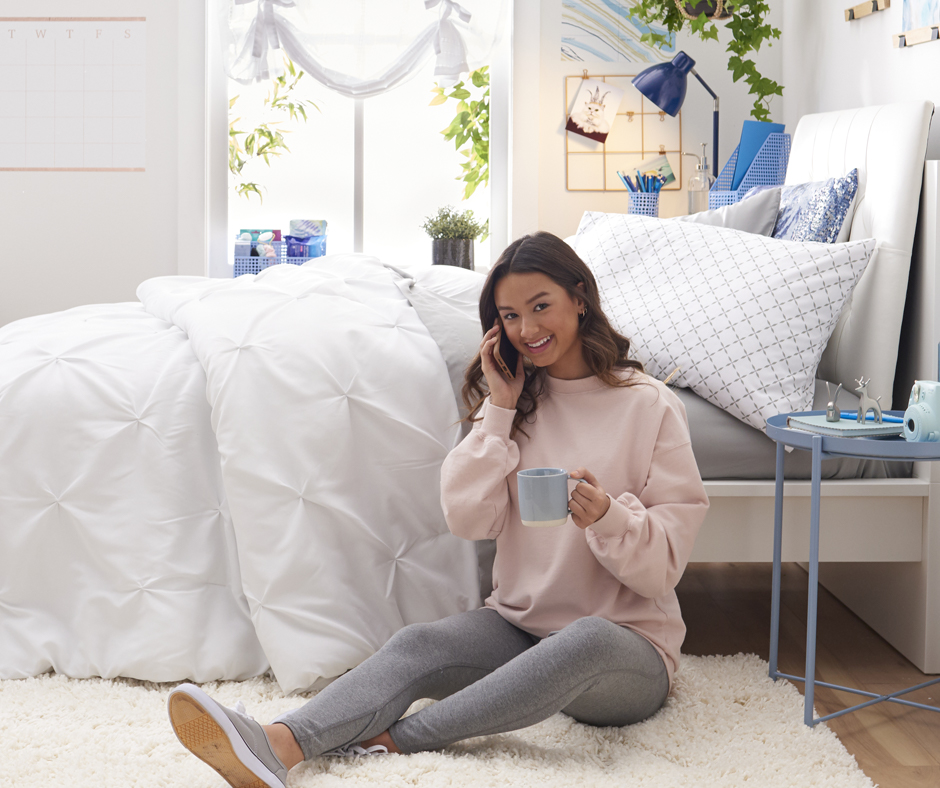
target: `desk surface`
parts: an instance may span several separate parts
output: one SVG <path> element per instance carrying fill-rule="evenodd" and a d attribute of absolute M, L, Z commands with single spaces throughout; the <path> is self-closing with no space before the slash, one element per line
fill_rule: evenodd
<path fill-rule="evenodd" d="M 940 442 L 908 442 L 901 436 L 875 437 L 841 437 L 821 435 L 822 441 L 822 450 L 825 455 L 838 456 L 847 456 L 872 459 L 925 460 L 940 460 Z M 809 431 L 787 428 L 787 420 L 788 416 L 801 416 L 825 414 L 823 410 L 796 413 L 778 414 L 769 418 L 767 422 L 766 435 L 779 443 L 807 450 L 812 450 L 812 441 L 817 434 Z M 884 411 L 885 415 L 903 417 L 904 411 Z"/>

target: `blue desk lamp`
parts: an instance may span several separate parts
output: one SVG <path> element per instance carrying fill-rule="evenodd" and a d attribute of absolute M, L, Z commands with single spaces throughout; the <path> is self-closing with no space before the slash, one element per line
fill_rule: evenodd
<path fill-rule="evenodd" d="M 713 174 L 717 179 L 718 171 L 719 98 L 694 69 L 695 61 L 681 50 L 669 63 L 661 63 L 645 69 L 632 80 L 632 84 L 647 98 L 669 115 L 675 117 L 684 102 L 687 88 L 687 75 L 690 71 L 714 99 L 713 126 Z"/>

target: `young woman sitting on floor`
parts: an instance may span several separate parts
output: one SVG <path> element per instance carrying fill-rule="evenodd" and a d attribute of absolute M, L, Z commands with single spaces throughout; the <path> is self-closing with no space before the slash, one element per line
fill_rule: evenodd
<path fill-rule="evenodd" d="M 678 397 L 628 356 L 630 342 L 611 327 L 601 308 L 597 286 L 590 270 L 565 241 L 542 232 L 518 239 L 504 251 L 484 283 L 479 304 L 483 335 L 479 354 L 467 368 L 463 395 L 474 429 L 444 460 L 441 477 L 442 505 L 448 527 L 458 538 L 497 540 L 492 593 L 481 608 L 436 621 L 405 626 L 364 662 L 335 680 L 304 705 L 263 726 L 242 712 L 221 706 L 192 684 L 177 686 L 168 698 L 169 714 L 179 741 L 235 786 L 284 787 L 288 770 L 302 761 L 328 755 L 407 753 L 439 749 L 463 739 L 521 729 L 561 712 L 592 726 L 625 726 L 644 720 L 661 708 L 669 692 L 685 631 L 675 591 L 709 504 L 692 452 L 685 410 Z M 526 527 L 520 517 L 516 471 L 537 467 L 569 468 L 577 483 L 570 495 L 568 522 L 557 527 Z M 499 371 L 494 356 L 502 331 L 519 355 L 512 378 Z M 439 701 L 403 719 L 413 702 L 426 697 Z"/>

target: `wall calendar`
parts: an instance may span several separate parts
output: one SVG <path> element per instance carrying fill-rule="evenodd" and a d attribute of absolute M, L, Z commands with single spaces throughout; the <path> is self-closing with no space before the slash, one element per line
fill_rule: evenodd
<path fill-rule="evenodd" d="M 0 17 L 0 171 L 106 171 L 143 172 L 146 167 L 146 17 Z"/>

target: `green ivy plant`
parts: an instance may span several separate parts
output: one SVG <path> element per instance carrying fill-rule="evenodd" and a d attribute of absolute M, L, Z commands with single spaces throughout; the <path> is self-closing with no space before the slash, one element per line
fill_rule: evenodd
<path fill-rule="evenodd" d="M 768 0 L 724 0 L 724 8 L 731 16 L 723 22 L 729 27 L 732 37 L 725 50 L 729 53 L 728 66 L 735 82 L 743 78 L 750 87 L 749 93 L 756 96 L 750 115 L 760 121 L 770 121 L 769 101 L 773 95 L 782 95 L 783 86 L 761 75 L 749 55 L 758 52 L 763 43 L 772 46 L 772 40 L 780 38 L 781 31 L 765 21 L 770 10 Z M 703 40 L 718 40 L 717 24 L 704 12 L 691 19 L 683 14 L 679 6 L 684 0 L 636 0 L 631 12 L 645 24 L 657 23 L 673 34 L 685 28 Z M 651 30 L 642 35 L 641 40 L 659 48 L 668 42 L 669 36 Z M 715 9 L 715 1 L 711 0 L 711 7 Z"/>
<path fill-rule="evenodd" d="M 243 167 L 251 159 L 262 159 L 270 168 L 272 156 L 278 158 L 285 152 L 290 152 L 283 135 L 291 130 L 277 128 L 284 121 L 270 121 L 261 123 L 249 132 L 236 129 L 234 125 L 242 119 L 238 117 L 230 120 L 229 127 L 229 170 L 236 178 L 240 178 Z M 295 98 L 292 94 L 305 72 L 299 70 L 289 58 L 285 57 L 286 73 L 272 80 L 272 90 L 264 100 L 264 106 L 276 111 L 287 113 L 292 122 L 300 118 L 307 122 L 307 107 L 320 110 L 311 100 Z M 252 193 L 257 194 L 263 204 L 263 198 L 258 184 L 254 182 L 239 182 L 236 186 L 237 193 L 249 200 Z M 230 117 L 233 108 L 239 96 L 235 96 L 229 100 Z M 243 147 L 238 138 L 245 135 Z"/>
<path fill-rule="evenodd" d="M 467 210 L 459 214 L 452 206 L 446 206 L 439 209 L 436 215 L 426 218 L 422 226 L 426 233 L 434 240 L 449 239 L 466 239 L 473 240 L 484 231 L 484 226 L 474 219 L 472 210 Z"/>
<path fill-rule="evenodd" d="M 447 141 L 453 140 L 457 151 L 468 160 L 459 164 L 464 172 L 455 179 L 465 181 L 463 200 L 468 199 L 478 187 L 487 185 L 489 178 L 490 75 L 486 65 L 469 73 L 466 81 L 457 82 L 450 90 L 437 85 L 431 90 L 435 94 L 429 106 L 444 104 L 448 99 L 457 100 L 456 115 L 449 125 L 441 133 Z M 482 226 L 481 242 L 489 236 L 489 219 Z"/>

